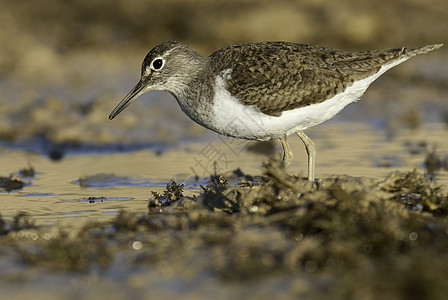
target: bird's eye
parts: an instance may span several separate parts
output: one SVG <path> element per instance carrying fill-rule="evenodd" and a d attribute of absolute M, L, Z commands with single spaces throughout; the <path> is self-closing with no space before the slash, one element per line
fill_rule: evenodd
<path fill-rule="evenodd" d="M 154 70 L 158 70 L 162 68 L 164 63 L 162 59 L 158 58 L 159 59 L 155 59 L 152 63 L 152 66 Z"/>

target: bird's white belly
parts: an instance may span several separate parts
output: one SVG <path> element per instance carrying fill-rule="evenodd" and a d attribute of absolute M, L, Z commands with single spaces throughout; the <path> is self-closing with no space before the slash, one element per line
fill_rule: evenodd
<path fill-rule="evenodd" d="M 231 70 L 226 70 L 222 76 L 218 76 L 216 80 L 215 91 L 216 93 L 214 99 L 212 124 L 207 124 L 209 128 L 219 133 L 237 138 L 259 140 L 268 140 L 275 139 L 303 130 L 321 123 L 333 117 L 347 105 L 359 99 L 371 83 L 387 70 L 407 59 L 407 57 L 382 67 L 379 72 L 364 79 L 355 82 L 343 92 L 323 102 L 285 111 L 279 116 L 273 116 L 267 115 L 258 110 L 257 106 L 248 106 L 244 105 L 235 97 L 228 92 L 226 82 L 231 75 Z"/>
<path fill-rule="evenodd" d="M 348 104 L 354 101 L 360 96 L 342 95 L 338 95 L 324 102 L 290 110 L 284 112 L 279 116 L 273 116 L 267 115 L 259 111 L 256 106 L 246 106 L 241 104 L 238 100 L 227 92 L 223 90 L 222 94 L 228 94 L 215 97 L 214 115 L 213 124 L 211 124 L 211 129 L 222 134 L 238 138 L 260 140 L 266 140 L 277 139 L 285 135 L 300 131 L 321 123 L 331 118 Z"/>

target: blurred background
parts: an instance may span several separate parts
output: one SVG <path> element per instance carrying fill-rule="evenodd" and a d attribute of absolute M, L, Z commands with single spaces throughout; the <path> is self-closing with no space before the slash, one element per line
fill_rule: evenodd
<path fill-rule="evenodd" d="M 447 58 L 448 4 L 447 0 L 382 0 L 372 1 L 344 0 L 340 1 L 322 0 L 289 1 L 251 0 L 172 0 L 156 1 L 126 0 L 92 0 L 62 1 L 50 0 L 14 1 L 0 0 L 0 145 L 27 149 L 46 153 L 59 149 L 123 149 L 175 144 L 187 140 L 205 140 L 215 135 L 189 120 L 181 111 L 174 99 L 166 92 L 153 92 L 145 95 L 112 122 L 107 119 L 109 113 L 139 79 L 141 62 L 148 51 L 161 42 L 168 40 L 179 40 L 191 45 L 203 55 L 208 55 L 219 48 L 235 43 L 278 40 L 310 44 L 352 51 L 391 48 L 405 46 L 412 47 L 435 43 L 446 43 L 443 49 L 413 59 L 379 79 L 358 104 L 352 105 L 331 122 L 346 120 L 367 121 L 382 130 L 398 122 L 402 126 L 417 126 L 422 122 L 448 122 L 448 101 L 447 97 L 448 67 Z"/>

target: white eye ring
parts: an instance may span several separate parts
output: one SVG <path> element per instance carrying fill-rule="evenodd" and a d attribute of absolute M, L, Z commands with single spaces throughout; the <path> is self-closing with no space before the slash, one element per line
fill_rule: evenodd
<path fill-rule="evenodd" d="M 157 71 L 163 68 L 165 64 L 165 60 L 163 58 L 159 57 L 157 57 L 151 62 L 150 67 L 153 70 Z"/>

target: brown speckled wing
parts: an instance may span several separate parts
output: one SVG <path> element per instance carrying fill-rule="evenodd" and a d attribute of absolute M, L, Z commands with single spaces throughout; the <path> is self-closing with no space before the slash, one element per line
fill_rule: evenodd
<path fill-rule="evenodd" d="M 402 48 L 380 51 L 373 51 L 352 53 L 299 44 L 279 42 L 270 42 L 266 43 L 244 44 L 223 48 L 210 55 L 215 75 L 219 74 L 224 70 L 232 68 L 231 79 L 227 82 L 229 92 L 235 96 L 245 105 L 255 105 L 264 113 L 269 115 L 278 116 L 284 111 L 322 102 L 343 91 L 355 81 L 365 78 L 379 71 L 382 65 L 394 60 L 406 54 L 406 49 Z"/>

